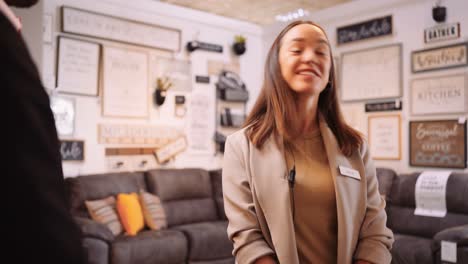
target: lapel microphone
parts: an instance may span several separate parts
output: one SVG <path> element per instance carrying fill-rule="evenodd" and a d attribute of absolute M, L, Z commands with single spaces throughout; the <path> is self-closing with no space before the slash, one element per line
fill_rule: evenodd
<path fill-rule="evenodd" d="M 292 169 L 289 171 L 288 180 L 290 188 L 293 188 L 295 183 L 295 174 L 296 176 L 295 164 Z"/>

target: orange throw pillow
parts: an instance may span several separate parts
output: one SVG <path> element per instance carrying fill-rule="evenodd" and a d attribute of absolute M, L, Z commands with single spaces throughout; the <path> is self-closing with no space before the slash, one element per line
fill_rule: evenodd
<path fill-rule="evenodd" d="M 138 196 L 136 193 L 126 194 L 117 194 L 117 210 L 122 224 L 127 234 L 131 236 L 135 235 L 144 228 L 144 219 L 141 206 L 139 202 Z"/>

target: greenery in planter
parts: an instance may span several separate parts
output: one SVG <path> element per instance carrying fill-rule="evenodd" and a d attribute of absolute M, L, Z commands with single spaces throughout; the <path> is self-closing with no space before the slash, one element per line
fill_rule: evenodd
<path fill-rule="evenodd" d="M 244 54 L 246 50 L 246 46 L 245 45 L 246 39 L 244 36 L 240 35 L 236 35 L 235 37 L 235 41 L 233 45 L 233 50 L 235 54 L 240 55 Z"/>

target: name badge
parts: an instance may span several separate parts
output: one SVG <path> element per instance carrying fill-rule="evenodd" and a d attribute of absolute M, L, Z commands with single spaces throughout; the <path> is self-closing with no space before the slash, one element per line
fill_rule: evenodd
<path fill-rule="evenodd" d="M 357 180 L 361 180 L 360 175 L 358 171 L 351 168 L 348 168 L 343 166 L 339 166 L 339 170 L 341 174 L 342 175 L 357 179 Z"/>

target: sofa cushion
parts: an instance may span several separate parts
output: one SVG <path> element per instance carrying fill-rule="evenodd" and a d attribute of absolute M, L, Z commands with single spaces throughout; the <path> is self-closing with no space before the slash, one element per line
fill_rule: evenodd
<path fill-rule="evenodd" d="M 161 200 L 166 213 L 167 221 L 169 227 L 191 223 L 217 220 L 217 214 L 212 192 L 212 187 L 209 174 L 206 170 L 198 169 L 159 169 L 147 171 L 146 179 L 149 191 L 158 195 Z"/>
<path fill-rule="evenodd" d="M 116 210 L 116 204 L 115 199 L 112 195 L 103 199 L 89 201 L 85 201 L 86 206 L 92 219 L 97 222 L 105 225 L 109 228 L 113 235 L 117 235 L 123 232 L 123 228 L 118 217 Z"/>
<path fill-rule="evenodd" d="M 391 192 L 392 186 L 394 180 L 397 176 L 395 171 L 391 169 L 379 167 L 376 170 L 379 188 L 378 188 L 380 193 L 383 197 L 387 198 Z"/>
<path fill-rule="evenodd" d="M 222 171 L 223 170 L 219 169 L 217 170 L 213 170 L 209 172 L 210 174 L 213 190 L 213 194 L 219 219 L 223 220 L 227 220 L 224 209 L 223 193 L 222 188 Z"/>
<path fill-rule="evenodd" d="M 392 264 L 418 264 L 422 263 L 427 264 L 433 264 L 433 258 L 431 248 L 431 239 L 427 239 L 408 235 L 395 234 L 395 241 L 391 250 L 392 256 Z"/>
<path fill-rule="evenodd" d="M 99 174 L 82 176 L 66 178 L 65 181 L 72 214 L 76 216 L 89 217 L 89 216 L 84 203 L 85 200 L 93 200 L 105 198 L 109 196 L 115 196 L 120 193 L 125 193 L 138 192 L 142 189 L 146 189 L 144 178 L 142 172 L 136 172 L 132 173 L 128 172 L 122 173 L 115 173 Z"/>
<path fill-rule="evenodd" d="M 187 258 L 187 253 L 188 245 L 187 240 L 181 232 L 174 230 L 162 230 L 158 231 L 146 230 L 141 232 L 136 236 L 119 236 L 112 245 L 111 256 L 111 263 L 116 264 L 126 264 L 130 263 L 147 264 L 161 263 L 168 264 L 175 264 L 184 263 Z"/>
<path fill-rule="evenodd" d="M 143 214 L 140 203 L 138 197 L 137 193 L 124 194 L 126 193 L 122 193 L 117 195 L 117 209 L 119 216 L 119 218 L 125 230 L 127 235 L 133 236 L 143 229 L 145 225 L 144 220 Z"/>
<path fill-rule="evenodd" d="M 139 196 L 142 207 L 146 225 L 153 230 L 165 229 L 167 226 L 166 215 L 164 209 L 158 196 L 152 194 L 145 191 L 141 191 Z"/>
<path fill-rule="evenodd" d="M 175 229 L 180 230 L 187 236 L 189 244 L 189 261 L 202 261 L 220 259 L 232 257 L 233 246 L 227 235 L 227 229 L 228 221 L 218 221 L 216 222 L 207 222 L 184 225 L 175 227 Z"/>
<path fill-rule="evenodd" d="M 387 205 L 388 219 L 388 225 L 395 233 L 399 233 L 424 237 L 428 238 L 432 238 L 435 234 L 444 229 L 464 224 L 468 224 L 468 178 L 466 174 L 456 173 L 452 173 L 448 179 L 446 189 L 446 196 L 447 214 L 444 218 L 414 215 L 415 205 L 415 187 L 417 179 L 420 173 L 407 174 L 399 175 L 395 178 L 389 200 Z"/>

